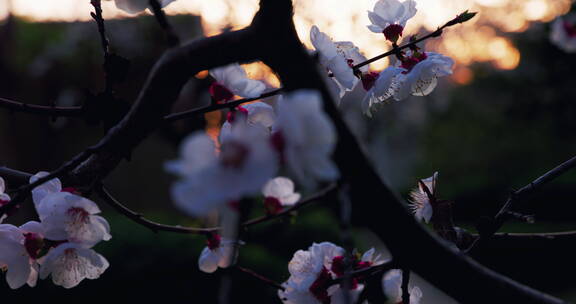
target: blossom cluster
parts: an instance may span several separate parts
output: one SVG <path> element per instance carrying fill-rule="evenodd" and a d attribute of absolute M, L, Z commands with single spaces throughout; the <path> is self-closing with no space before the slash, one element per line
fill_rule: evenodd
<path fill-rule="evenodd" d="M 288 265 L 290 276 L 288 280 L 283 283 L 284 290 L 278 291 L 278 295 L 285 304 L 299 304 L 346 303 L 346 293 L 352 303 L 356 303 L 364 288 L 363 277 L 353 277 L 347 291 L 345 285 L 336 283 L 336 279 L 343 278 L 348 268 L 352 271 L 356 271 L 379 265 L 385 262 L 373 248 L 361 255 L 353 255 L 349 256 L 343 248 L 329 242 L 323 242 L 319 244 L 315 243 L 306 250 L 298 250 L 294 255 Z M 382 288 L 390 303 L 401 303 L 402 292 L 401 288 L 402 274 L 399 270 L 392 270 L 383 275 Z M 412 287 L 411 292 L 411 303 L 418 304 L 422 295 L 419 287 Z"/>
<path fill-rule="evenodd" d="M 412 95 L 417 96 L 424 96 L 430 94 L 437 85 L 437 78 L 452 74 L 452 68 L 454 61 L 449 57 L 433 52 L 426 52 L 414 45 L 406 52 L 398 50 L 396 54 L 396 62 L 382 71 L 369 71 L 368 66 L 363 65 L 366 59 L 351 41 L 334 41 L 314 25 L 310 32 L 310 39 L 319 56 L 319 62 L 328 72 L 329 83 L 336 97 L 343 97 L 345 93 L 353 90 L 357 84 L 361 81 L 366 94 L 361 104 L 363 112 L 370 116 L 376 105 L 392 100 L 400 101 Z M 396 49 L 398 40 L 402 37 L 404 28 L 408 20 L 417 13 L 416 2 L 412 0 L 401 2 L 397 0 L 378 0 L 375 5 L 373 11 L 367 12 L 371 24 L 367 26 L 370 31 L 383 34 L 385 39 L 392 43 Z"/>
<path fill-rule="evenodd" d="M 8 285 L 14 289 L 27 284 L 33 288 L 36 284 L 38 277 L 44 279 L 51 275 L 54 284 L 67 288 L 75 287 L 84 279 L 96 279 L 108 268 L 109 264 L 105 258 L 92 249 L 97 243 L 111 239 L 109 223 L 102 217 L 97 215 L 100 211 L 96 203 L 77 194 L 76 188 L 63 188 L 59 179 L 55 178 L 40 185 L 32 190 L 32 196 L 35 208 L 41 221 L 30 221 L 20 226 L 15 226 L 11 224 L 0 224 L 0 266 L 7 271 L 6 278 Z M 4 204 L 10 201 L 10 197 L 4 193 L 4 180 L 0 177 L 0 203 Z M 29 179 L 31 184 L 49 173 L 40 172 Z"/>

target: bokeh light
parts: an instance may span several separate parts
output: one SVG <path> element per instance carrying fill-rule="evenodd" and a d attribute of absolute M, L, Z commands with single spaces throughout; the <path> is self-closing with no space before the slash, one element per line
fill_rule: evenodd
<path fill-rule="evenodd" d="M 431 31 L 466 9 L 481 13 L 471 21 L 445 31 L 442 39 L 431 40 L 427 44 L 428 49 L 444 53 L 454 58 L 458 64 L 467 65 L 476 62 L 488 62 L 498 69 L 513 69 L 519 64 L 521 56 L 518 50 L 506 35 L 506 33 L 525 31 L 532 22 L 547 22 L 559 15 L 565 14 L 570 8 L 572 0 L 417 0 L 418 14 L 409 23 L 405 31 L 406 35 L 415 34 L 420 30 Z M 299 36 L 310 48 L 309 29 L 314 24 L 338 41 L 351 40 L 370 58 L 388 50 L 389 46 L 382 37 L 367 30 L 366 26 L 369 22 L 366 11 L 373 8 L 375 0 L 317 0 L 313 1 L 295 0 L 295 22 Z M 258 8 L 258 0 L 179 0 L 169 5 L 166 10 L 168 14 L 192 14 L 201 16 L 203 30 L 207 36 L 218 34 L 227 28 L 238 29 L 248 25 Z M 10 0 L 14 14 L 38 21 L 70 21 L 89 20 L 91 8 L 89 1 L 65 0 L 40 1 L 35 0 Z M 105 18 L 125 18 L 130 16 L 116 9 L 113 1 L 104 1 L 103 6 Z M 249 68 L 250 73 L 259 78 L 265 78 L 274 84 L 278 84 L 261 65 L 254 65 Z M 372 64 L 371 69 L 382 69 L 389 63 L 386 59 Z M 4 16 L 9 6 L 8 1 L 0 5 L 0 17 Z"/>

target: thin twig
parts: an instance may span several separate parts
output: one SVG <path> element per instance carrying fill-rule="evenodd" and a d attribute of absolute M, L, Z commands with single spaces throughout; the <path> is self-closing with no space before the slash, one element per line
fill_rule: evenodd
<path fill-rule="evenodd" d="M 109 40 L 106 35 L 106 31 L 104 23 L 104 20 L 102 15 L 101 0 L 91 0 L 91 5 L 94 7 L 95 11 L 90 13 L 93 19 L 94 19 L 97 25 L 98 31 L 99 32 L 102 49 L 105 57 L 107 57 L 109 53 Z"/>
<path fill-rule="evenodd" d="M 0 97 L 0 108 L 8 109 L 12 111 L 23 112 L 34 114 L 43 114 L 51 116 L 66 117 L 73 117 L 82 116 L 84 113 L 82 107 L 64 107 L 46 106 L 23 103 L 8 99 Z"/>
<path fill-rule="evenodd" d="M 102 185 L 96 188 L 97 193 L 104 199 L 104 201 L 121 214 L 141 225 L 148 228 L 154 232 L 164 231 L 188 234 L 199 234 L 206 235 L 219 231 L 222 227 L 198 228 L 167 225 L 159 223 L 146 219 L 143 214 L 138 213 L 130 209 L 114 198 L 112 194 Z M 336 189 L 336 185 L 332 185 L 303 200 L 297 204 L 284 210 L 277 214 L 259 217 L 245 222 L 241 225 L 242 228 L 246 228 L 257 224 L 269 221 L 284 216 L 288 215 L 292 212 L 312 203 L 326 196 Z"/>
<path fill-rule="evenodd" d="M 262 275 L 257 273 L 254 271 L 250 269 L 239 266 L 234 266 L 234 269 L 236 269 L 243 273 L 249 274 L 251 276 L 259 280 L 276 289 L 281 290 L 285 290 L 285 288 L 280 284 Z"/>
<path fill-rule="evenodd" d="M 282 87 L 268 92 L 254 98 L 246 98 L 237 100 L 222 104 L 216 104 L 199 108 L 171 114 L 167 115 L 162 119 L 167 123 L 187 118 L 195 117 L 198 115 L 206 113 L 223 109 L 228 109 L 233 108 L 242 104 L 273 96 L 278 94 L 282 91 Z"/>
<path fill-rule="evenodd" d="M 171 25 L 168 21 L 166 16 L 158 0 L 149 0 L 149 4 L 156 19 L 159 24 L 166 34 L 167 38 L 167 42 L 169 47 L 175 47 L 180 44 L 180 40 Z"/>
<path fill-rule="evenodd" d="M 302 200 L 296 204 L 277 213 L 259 217 L 248 221 L 243 224 L 243 227 L 248 227 L 265 222 L 278 218 L 291 215 L 295 211 L 323 198 L 324 198 L 336 191 L 338 188 L 337 184 L 332 184 L 307 198 Z"/>
<path fill-rule="evenodd" d="M 52 179 L 60 177 L 65 174 L 90 157 L 94 153 L 98 150 L 98 145 L 93 147 L 89 147 L 69 161 L 65 163 L 60 167 L 47 175 L 38 179 L 34 182 L 21 186 L 13 192 L 17 193 L 16 194 L 13 199 L 9 202 L 5 204 L 0 207 L 0 217 L 15 207 L 27 197 L 31 192 L 35 188 L 39 186 Z"/>
<path fill-rule="evenodd" d="M 390 260 L 378 265 L 369 267 L 351 272 L 349 273 L 350 277 L 355 278 L 365 278 L 373 276 L 383 272 L 385 272 L 398 267 L 398 263 L 394 260 Z M 330 285 L 338 284 L 342 283 L 345 279 L 344 277 L 340 277 L 331 280 Z"/>
<path fill-rule="evenodd" d="M 547 172 L 519 190 L 513 192 L 499 211 L 494 217 L 492 224 L 486 231 L 480 231 L 480 236 L 474 240 L 466 251 L 466 252 L 470 252 L 494 235 L 503 225 L 508 217 L 507 215 L 511 208 L 514 202 L 524 199 L 527 195 L 532 193 L 548 183 L 570 170 L 576 167 L 576 155 L 558 166 Z"/>
<path fill-rule="evenodd" d="M 113 197 L 107 189 L 102 185 L 101 185 L 95 189 L 103 200 L 121 214 L 135 222 L 151 230 L 156 233 L 160 231 L 194 234 L 200 234 L 207 235 L 213 232 L 217 232 L 220 228 L 219 227 L 209 228 L 199 228 L 176 226 L 167 225 L 159 223 L 146 219 L 143 215 L 132 210 L 125 206 Z"/>

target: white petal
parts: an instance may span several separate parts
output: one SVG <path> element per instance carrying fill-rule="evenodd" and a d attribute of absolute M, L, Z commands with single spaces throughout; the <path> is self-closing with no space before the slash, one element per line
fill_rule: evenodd
<path fill-rule="evenodd" d="M 292 194 L 294 191 L 294 183 L 289 178 L 283 177 L 277 177 L 272 179 L 265 184 L 263 191 L 264 196 L 269 196 L 277 198 Z"/>
<path fill-rule="evenodd" d="M 375 25 L 370 24 L 372 25 L 367 25 L 367 28 L 374 33 L 380 33 L 380 35 L 383 31 L 383 28 L 379 26 Z"/>
<path fill-rule="evenodd" d="M 369 11 L 368 12 L 368 17 L 369 19 L 372 23 L 372 25 L 367 27 L 373 31 L 373 32 L 378 33 L 382 33 L 383 29 L 387 27 L 390 24 L 389 20 L 388 22 L 381 17 L 377 14 L 373 12 Z M 372 26 L 375 30 L 379 28 L 379 31 L 375 31 L 370 27 Z"/>
<path fill-rule="evenodd" d="M 32 194 L 34 203 L 37 209 L 43 200 L 48 194 L 60 192 L 62 189 L 62 185 L 59 179 L 55 178 L 44 183 L 38 186 L 32 190 Z M 49 174 L 48 172 L 39 172 L 30 178 L 30 184 L 45 176 Z"/>
<path fill-rule="evenodd" d="M 382 287 L 384 292 L 389 299 L 394 303 L 401 301 L 401 294 L 402 272 L 396 269 L 395 270 L 391 270 L 386 273 L 383 277 L 382 282 Z"/>
<path fill-rule="evenodd" d="M 165 169 L 169 172 L 184 176 L 191 174 L 211 165 L 216 159 L 216 153 L 215 155 L 216 147 L 214 141 L 204 132 L 195 132 L 184 139 L 180 147 L 180 159 L 165 163 Z"/>
<path fill-rule="evenodd" d="M 6 265 L 8 269 L 6 276 L 7 282 L 11 289 L 16 289 L 24 285 L 27 281 L 30 274 L 30 259 L 23 245 L 13 240 L 2 239 L 0 243 L 0 265 Z"/>
<path fill-rule="evenodd" d="M 5 182 L 3 178 L 1 176 L 0 179 L 0 194 L 4 193 L 5 191 Z"/>
<path fill-rule="evenodd" d="M 276 119 L 276 115 L 275 115 L 273 107 L 263 102 L 257 102 L 249 104 L 243 106 L 248 112 L 248 121 L 252 124 L 260 124 L 266 128 L 270 128 L 274 123 Z"/>
<path fill-rule="evenodd" d="M 43 235 L 44 231 L 44 228 L 41 223 L 34 221 L 29 221 L 19 227 L 23 232 L 35 233 L 38 234 Z"/>
<path fill-rule="evenodd" d="M 53 283 L 61 286 L 65 288 L 71 288 L 76 286 L 84 279 L 97 279 L 109 266 L 108 260 L 91 249 L 82 248 L 80 245 L 72 243 L 65 243 L 51 250 L 47 255 L 40 271 L 40 278 L 44 279 L 51 274 Z"/>
<path fill-rule="evenodd" d="M 220 259 L 220 255 L 218 251 L 215 251 L 211 250 L 207 247 L 205 247 L 202 252 L 199 258 L 199 269 L 204 272 L 208 273 L 212 273 L 216 271 L 218 267 L 218 263 Z"/>

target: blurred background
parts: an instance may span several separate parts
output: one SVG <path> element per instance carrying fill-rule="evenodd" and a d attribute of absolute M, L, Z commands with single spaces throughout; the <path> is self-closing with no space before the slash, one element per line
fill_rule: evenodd
<path fill-rule="evenodd" d="M 576 55 L 565 53 L 549 42 L 550 22 L 571 10 L 571 0 L 417 0 L 418 15 L 409 22 L 404 35 L 430 32 L 466 9 L 480 12 L 472 21 L 446 30 L 443 36 L 421 46 L 455 58 L 454 75 L 442 80 L 432 95 L 382 105 L 372 119 L 362 115 L 358 106 L 365 92 L 359 87 L 341 102 L 345 118 L 361 140 L 383 178 L 405 197 L 418 180 L 440 171 L 439 196 L 454 201 L 456 223 L 472 230 L 479 216 L 495 214 L 512 189 L 519 188 L 575 154 L 576 103 L 575 79 Z M 0 0 L 0 96 L 27 103 L 66 106 L 80 105 L 103 88 L 102 56 L 97 30 L 89 15 L 92 10 L 89 0 Z M 205 241 L 203 237 L 151 232 L 100 204 L 112 227 L 113 240 L 98 245 L 96 250 L 107 258 L 112 265 L 99 280 L 85 281 L 69 292 L 44 280 L 36 287 L 10 291 L 2 278 L 0 288 L 4 298 L 26 302 L 39 299 L 71 302 L 83 298 L 117 298 L 145 302 L 169 297 L 179 302 L 215 303 L 222 272 L 210 275 L 199 272 L 196 261 Z M 179 141 L 192 130 L 204 129 L 215 138 L 223 113 L 213 113 L 204 117 L 180 121 L 160 130 L 136 149 L 130 162 L 123 162 L 104 184 L 129 207 L 161 223 L 199 226 L 212 224 L 190 219 L 174 208 L 168 194 L 173 177 L 163 171 L 164 162 L 176 157 Z M 43 117 L 0 109 L 0 164 L 26 172 L 51 171 L 102 136 L 105 129 L 78 119 Z M 247 232 L 239 263 L 281 282 L 288 278 L 287 263 L 295 251 L 322 241 L 342 242 L 332 200 L 306 208 L 290 219 L 262 225 Z M 576 285 L 574 279 L 576 246 L 566 242 L 533 241 L 506 244 L 494 241 L 476 256 L 481 262 L 522 282 L 568 300 L 576 300 Z M 132 61 L 128 78 L 117 90 L 119 102 L 132 104 L 151 67 L 166 48 L 164 35 L 148 12 L 133 17 L 116 9 L 113 1 L 104 1 L 104 15 L 113 52 Z M 336 40 L 352 40 L 368 58 L 388 50 L 386 40 L 366 29 L 368 22 L 366 11 L 373 8 L 374 0 L 295 0 L 295 22 L 302 41 L 310 47 L 308 32 L 313 23 Z M 177 32 L 184 41 L 248 26 L 259 5 L 257 0 L 178 0 L 165 8 Z M 511 222 L 504 227 L 507 232 L 562 231 L 576 229 L 576 170 L 554 181 L 515 210 L 535 215 L 535 224 Z M 274 290 L 243 274 L 233 274 L 233 302 L 279 303 Z M 173 110 L 180 111 L 208 103 L 206 72 L 199 74 L 187 84 Z M 271 88 L 281 85 L 266 66 L 255 62 L 245 66 L 251 77 L 264 80 Z M 353 239 L 361 251 L 375 246 L 385 253 L 385 247 L 368 231 L 356 228 Z M 449 303 L 453 302 L 419 279 L 424 291 L 423 303 Z M 8 222 L 19 224 L 35 216 L 28 203 Z M 386 59 L 371 65 L 372 70 L 381 70 L 390 63 Z M 375 212 L 382 210 L 377 199 L 374 203 Z M 264 212 L 258 207 L 253 215 Z"/>

